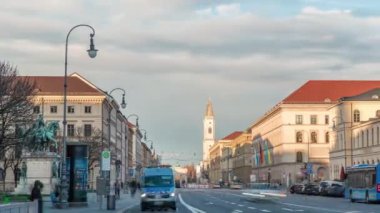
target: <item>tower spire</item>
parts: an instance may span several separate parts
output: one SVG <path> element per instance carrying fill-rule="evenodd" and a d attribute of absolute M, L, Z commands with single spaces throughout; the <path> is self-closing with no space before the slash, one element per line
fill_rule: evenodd
<path fill-rule="evenodd" d="M 210 99 L 209 97 L 206 109 L 205 116 L 214 116 L 212 104 Z"/>

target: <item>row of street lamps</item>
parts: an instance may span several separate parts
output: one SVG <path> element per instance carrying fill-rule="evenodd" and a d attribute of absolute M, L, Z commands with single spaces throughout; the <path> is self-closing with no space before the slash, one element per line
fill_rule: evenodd
<path fill-rule="evenodd" d="M 87 51 L 90 58 L 95 58 L 98 50 L 95 47 L 93 39 L 95 35 L 95 30 L 92 26 L 85 24 L 80 24 L 71 28 L 68 33 L 66 37 L 65 56 L 64 84 L 64 102 L 63 125 L 63 140 L 62 163 L 61 172 L 60 189 L 61 193 L 60 198 L 60 208 L 68 208 L 68 176 L 66 168 L 66 163 L 67 130 L 67 116 L 66 112 L 67 104 L 67 73 L 68 47 L 69 37 L 72 31 L 77 28 L 81 27 L 85 27 L 89 28 L 92 32 L 90 35 L 90 47 Z M 111 121 L 112 105 L 110 104 L 108 112 L 108 144 L 111 152 Z M 108 93 L 108 97 L 112 98 L 111 93 L 117 90 L 123 92 L 122 96 L 122 100 L 120 105 L 122 109 L 125 109 L 127 105 L 125 99 L 126 91 L 121 88 L 115 88 Z M 140 131 L 144 131 L 144 140 L 146 140 L 146 130 L 142 129 L 139 129 L 138 121 L 139 117 L 135 114 L 130 114 L 127 118 L 134 116 L 136 117 L 136 126 Z M 107 175 L 108 180 L 107 181 L 107 194 L 110 195 L 110 172 L 108 172 Z M 153 141 L 149 140 L 151 143 L 151 149 L 153 149 Z M 109 199 L 107 199 L 107 207 L 108 205 Z"/>

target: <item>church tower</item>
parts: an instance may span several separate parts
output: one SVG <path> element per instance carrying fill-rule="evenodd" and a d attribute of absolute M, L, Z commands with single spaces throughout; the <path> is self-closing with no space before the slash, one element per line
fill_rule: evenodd
<path fill-rule="evenodd" d="M 208 101 L 204 118 L 203 122 L 204 128 L 203 148 L 203 161 L 208 161 L 209 159 L 208 152 L 209 154 L 209 148 L 214 144 L 215 140 L 215 123 L 213 109 L 212 104 L 210 100 L 208 100 Z"/>

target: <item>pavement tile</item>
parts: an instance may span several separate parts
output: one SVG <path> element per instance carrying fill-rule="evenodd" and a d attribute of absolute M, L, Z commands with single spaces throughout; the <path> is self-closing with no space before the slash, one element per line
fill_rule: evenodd
<path fill-rule="evenodd" d="M 95 193 L 88 193 L 88 206 L 86 207 L 71 207 L 67 209 L 60 209 L 54 208 L 51 202 L 49 197 L 45 197 L 44 200 L 44 212 L 49 213 L 61 213 L 72 212 L 79 213 L 110 212 L 109 210 L 106 210 L 106 200 L 104 197 L 103 200 L 102 209 L 99 208 L 99 204 L 97 201 L 97 197 Z M 139 195 L 137 192 L 134 198 L 131 198 L 130 194 L 127 194 L 121 193 L 121 198 L 118 200 L 116 200 L 116 209 L 112 212 L 122 213 L 126 211 L 126 209 L 128 209 L 134 206 L 139 204 Z"/>

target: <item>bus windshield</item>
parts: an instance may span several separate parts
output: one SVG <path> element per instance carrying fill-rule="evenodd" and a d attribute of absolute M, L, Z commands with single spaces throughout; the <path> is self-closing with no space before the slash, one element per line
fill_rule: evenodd
<path fill-rule="evenodd" d="M 167 175 L 158 175 L 156 176 L 146 176 L 144 181 L 145 185 L 145 187 L 169 187 L 173 186 L 173 176 Z"/>

